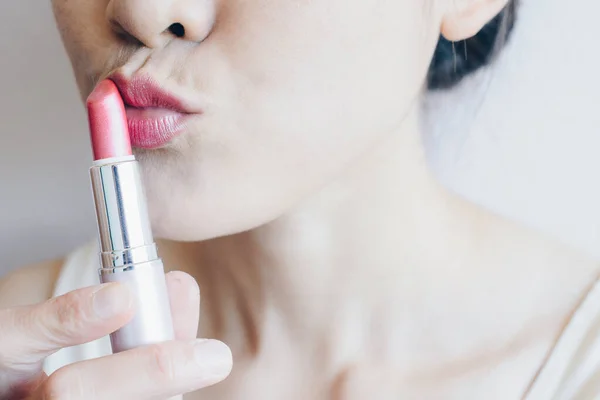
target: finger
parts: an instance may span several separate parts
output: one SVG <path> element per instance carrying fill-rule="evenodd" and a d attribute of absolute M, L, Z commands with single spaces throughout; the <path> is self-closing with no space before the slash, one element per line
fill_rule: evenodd
<path fill-rule="evenodd" d="M 56 371 L 40 388 L 37 394 L 40 399 L 102 400 L 162 399 L 197 390 L 215 384 L 227 377 L 231 370 L 232 364 L 231 352 L 227 346 L 221 342 L 213 340 L 196 340 L 192 341 L 172 341 L 135 349 L 109 356 L 70 365 Z"/>
<path fill-rule="evenodd" d="M 14 367 L 31 364 L 36 364 L 45 357 L 61 348 L 85 343 L 99 338 L 111 333 L 127 323 L 134 314 L 133 296 L 126 286 L 118 283 L 111 283 L 77 290 L 37 305 L 10 309 L 0 311 L 0 354 L 2 354 L 2 364 Z"/>
<path fill-rule="evenodd" d="M 166 279 L 169 295 L 172 316 L 176 340 L 190 340 L 196 338 L 198 329 L 200 308 L 200 291 L 197 283 L 193 277 L 183 272 L 176 271 L 167 274 Z"/>

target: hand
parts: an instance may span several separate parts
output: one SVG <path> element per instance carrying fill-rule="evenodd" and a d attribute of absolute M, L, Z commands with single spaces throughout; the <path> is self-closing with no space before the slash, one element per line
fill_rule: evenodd
<path fill-rule="evenodd" d="M 0 400 L 49 400 L 62 399 L 77 400 L 164 399 L 212 385 L 222 380 L 229 374 L 232 364 L 231 352 L 227 346 L 216 340 L 196 340 L 199 311 L 199 289 L 193 278 L 180 272 L 166 274 L 176 337 L 174 341 L 144 347 L 117 354 L 65 366 L 47 377 L 42 370 L 43 359 L 60 349 L 88 342 L 109 334 L 127 323 L 135 313 L 130 291 L 123 284 L 113 283 L 77 290 L 37 305 L 0 310 Z"/>

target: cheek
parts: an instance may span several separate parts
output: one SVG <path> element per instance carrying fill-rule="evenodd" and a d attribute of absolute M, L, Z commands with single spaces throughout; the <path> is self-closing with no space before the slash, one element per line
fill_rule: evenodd
<path fill-rule="evenodd" d="M 105 18 L 105 11 L 109 0 L 84 1 L 80 0 L 54 0 L 52 4 L 55 18 L 61 37 L 70 60 L 82 95 L 89 93 L 94 85 L 96 77 L 104 72 L 113 65 L 118 65 L 119 61 L 116 57 L 125 53 L 115 38 Z"/>
<path fill-rule="evenodd" d="M 244 142 L 245 148 L 255 148 L 262 160 L 277 159 L 282 176 L 300 170 L 304 180 L 338 169 L 377 137 L 374 133 L 385 132 L 397 127 L 421 89 L 434 41 L 427 38 L 436 36 L 426 30 L 425 15 L 418 1 L 376 1 L 354 2 L 327 0 L 300 3 L 282 2 L 272 7 L 243 7 L 244 2 L 231 8 L 233 14 L 222 15 L 221 35 L 238 93 L 235 100 L 241 104 L 238 112 L 232 115 L 244 137 L 239 140 L 253 140 L 254 144 Z"/>

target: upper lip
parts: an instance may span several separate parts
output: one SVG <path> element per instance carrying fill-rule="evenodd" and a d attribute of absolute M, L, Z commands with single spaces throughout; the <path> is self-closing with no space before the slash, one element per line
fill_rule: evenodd
<path fill-rule="evenodd" d="M 123 75 L 119 74 L 114 74 L 109 78 L 115 83 L 119 90 L 126 106 L 137 108 L 161 108 L 183 113 L 192 113 L 189 107 L 187 107 L 182 100 L 162 89 L 150 76 L 144 75 L 136 76 L 130 79 Z"/>

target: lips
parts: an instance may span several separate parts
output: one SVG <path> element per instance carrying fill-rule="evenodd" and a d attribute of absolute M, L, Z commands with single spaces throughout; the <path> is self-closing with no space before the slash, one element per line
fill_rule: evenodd
<path fill-rule="evenodd" d="M 140 148 L 152 149 L 162 147 L 166 145 L 183 132 L 186 120 L 192 113 L 186 108 L 181 100 L 161 89 L 149 76 L 139 76 L 129 80 L 120 74 L 109 77 L 117 86 L 125 104 L 129 130 L 132 146 Z"/>

